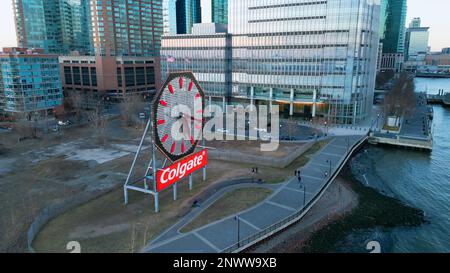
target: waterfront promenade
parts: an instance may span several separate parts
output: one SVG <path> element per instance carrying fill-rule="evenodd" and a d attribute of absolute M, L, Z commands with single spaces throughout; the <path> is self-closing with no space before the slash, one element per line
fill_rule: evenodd
<path fill-rule="evenodd" d="M 384 144 L 396 146 L 421 149 L 428 150 L 432 150 L 433 146 L 432 126 L 432 122 L 431 118 L 432 114 L 432 108 L 427 103 L 427 95 L 424 93 L 418 93 L 417 96 L 416 104 L 412 110 L 411 114 L 406 118 L 402 118 L 399 132 L 390 132 L 386 130 L 379 130 L 372 133 L 369 142 L 376 144 Z"/>
<path fill-rule="evenodd" d="M 255 243 L 288 226 L 304 216 L 320 197 L 335 178 L 345 163 L 350 157 L 350 153 L 366 139 L 366 135 L 354 135 L 350 136 L 335 136 L 322 150 L 315 154 L 307 164 L 300 169 L 301 182 L 294 176 L 284 183 L 277 185 L 266 185 L 275 191 L 267 199 L 255 206 L 187 233 L 182 233 L 178 231 L 224 194 L 218 193 L 207 200 L 202 208 L 192 213 L 188 214 L 178 222 L 144 247 L 143 252 L 160 253 L 202 253 L 235 252 L 242 250 Z"/>

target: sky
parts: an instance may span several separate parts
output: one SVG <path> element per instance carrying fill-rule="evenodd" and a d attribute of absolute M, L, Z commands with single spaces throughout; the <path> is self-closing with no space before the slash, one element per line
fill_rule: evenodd
<path fill-rule="evenodd" d="M 408 7 L 407 26 L 410 20 L 415 17 L 421 17 L 422 21 L 422 25 L 430 27 L 430 44 L 432 51 L 439 51 L 444 47 L 450 47 L 450 0 L 408 0 Z M 12 0 L 0 0 L 2 2 L 2 6 L 0 10 L 0 47 L 15 46 L 17 45 L 16 39 L 12 6 Z M 202 4 L 203 6 L 206 1 L 202 0 Z"/>

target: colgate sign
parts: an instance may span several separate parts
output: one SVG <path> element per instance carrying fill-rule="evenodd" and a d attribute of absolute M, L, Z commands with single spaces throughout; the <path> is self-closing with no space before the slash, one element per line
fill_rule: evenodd
<path fill-rule="evenodd" d="M 180 161 L 173 165 L 165 169 L 157 171 L 157 191 L 159 192 L 163 190 L 172 185 L 183 178 L 204 167 L 207 165 L 207 150 L 205 149 L 197 153 L 189 156 Z"/>

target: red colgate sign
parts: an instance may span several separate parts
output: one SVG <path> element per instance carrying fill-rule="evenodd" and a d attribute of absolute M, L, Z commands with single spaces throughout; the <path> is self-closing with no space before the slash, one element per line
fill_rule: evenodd
<path fill-rule="evenodd" d="M 169 167 L 165 169 L 157 171 L 157 191 L 159 192 L 163 190 L 172 185 L 183 178 L 204 167 L 207 165 L 207 150 L 205 149 L 197 153 L 189 156 Z"/>

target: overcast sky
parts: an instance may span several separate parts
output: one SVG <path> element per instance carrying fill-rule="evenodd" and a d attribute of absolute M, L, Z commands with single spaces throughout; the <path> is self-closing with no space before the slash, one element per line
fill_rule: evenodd
<path fill-rule="evenodd" d="M 408 0 L 408 9 L 407 26 L 411 18 L 418 17 L 422 17 L 422 26 L 430 26 L 430 45 L 433 51 L 439 51 L 444 47 L 450 47 L 450 0 Z M 2 2 L 2 6 L 0 10 L 0 47 L 12 46 L 16 46 L 16 41 L 12 5 L 12 0 L 0 0 Z M 205 0 L 202 0 L 202 5 L 204 5 Z"/>

